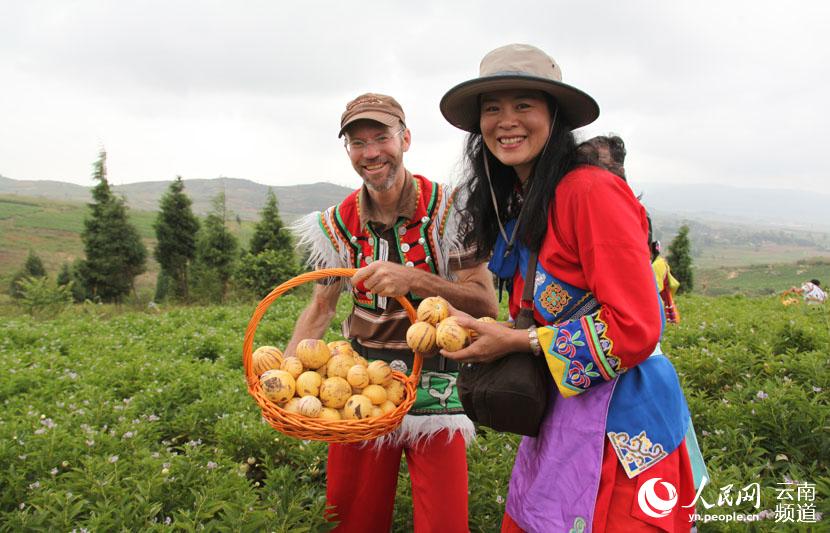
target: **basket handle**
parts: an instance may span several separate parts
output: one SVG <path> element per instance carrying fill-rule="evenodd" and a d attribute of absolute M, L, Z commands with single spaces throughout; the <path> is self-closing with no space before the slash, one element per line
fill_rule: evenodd
<path fill-rule="evenodd" d="M 243 345 L 243 363 L 249 388 L 260 378 L 253 373 L 252 357 L 254 336 L 259 323 L 269 306 L 282 295 L 293 288 L 308 282 L 330 277 L 352 277 L 358 270 L 354 268 L 331 268 L 317 270 L 301 274 L 284 282 L 271 291 L 268 295 L 259 302 L 249 322 L 245 333 Z M 415 351 L 412 371 L 407 380 L 417 386 L 423 362 L 423 356 Z M 406 311 L 410 321 L 414 323 L 417 319 L 417 313 L 408 299 L 402 296 L 394 297 Z"/>

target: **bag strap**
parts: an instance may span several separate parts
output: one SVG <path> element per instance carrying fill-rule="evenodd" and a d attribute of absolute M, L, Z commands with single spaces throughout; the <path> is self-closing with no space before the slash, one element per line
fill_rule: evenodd
<path fill-rule="evenodd" d="M 538 251 L 532 251 L 529 255 L 527 268 L 524 280 L 524 286 L 519 313 L 516 319 L 514 328 L 518 329 L 526 329 L 535 323 L 533 312 L 533 296 L 538 256 Z"/>

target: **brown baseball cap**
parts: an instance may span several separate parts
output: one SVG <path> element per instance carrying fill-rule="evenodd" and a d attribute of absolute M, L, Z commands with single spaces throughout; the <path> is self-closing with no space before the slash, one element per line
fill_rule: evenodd
<path fill-rule="evenodd" d="M 405 124 L 405 116 L 402 107 L 395 99 L 390 96 L 374 93 L 366 93 L 355 98 L 346 105 L 346 109 L 341 116 L 341 126 L 338 137 L 341 137 L 348 126 L 355 121 L 363 119 L 375 121 L 390 127 L 396 126 L 399 122 Z"/>

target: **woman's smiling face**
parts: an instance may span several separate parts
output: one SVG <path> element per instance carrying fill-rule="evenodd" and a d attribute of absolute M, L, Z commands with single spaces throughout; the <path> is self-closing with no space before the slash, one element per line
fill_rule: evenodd
<path fill-rule="evenodd" d="M 548 138 L 551 126 L 551 116 L 547 100 L 543 92 L 531 90 L 507 90 L 483 94 L 481 98 L 480 117 L 480 127 L 484 141 L 489 150 L 504 164 L 513 167 L 522 183 L 528 178 L 536 159 L 542 151 Z"/>

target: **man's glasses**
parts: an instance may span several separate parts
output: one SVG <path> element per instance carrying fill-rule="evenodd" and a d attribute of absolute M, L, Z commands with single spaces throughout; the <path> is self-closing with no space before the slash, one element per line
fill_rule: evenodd
<path fill-rule="evenodd" d="M 380 147 L 388 145 L 394 137 L 404 132 L 406 128 L 403 128 L 392 134 L 379 136 L 374 138 L 373 140 L 367 141 L 357 139 L 351 140 L 346 140 L 345 145 L 346 149 L 349 154 L 360 153 L 364 151 L 368 146 L 373 145 Z"/>

